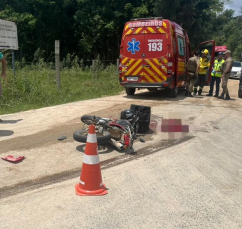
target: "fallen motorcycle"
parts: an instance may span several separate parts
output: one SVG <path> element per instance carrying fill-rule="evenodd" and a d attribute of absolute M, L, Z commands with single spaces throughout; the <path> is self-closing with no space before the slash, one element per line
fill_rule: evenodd
<path fill-rule="evenodd" d="M 117 120 L 108 118 L 104 118 L 93 116 L 85 115 L 81 117 L 81 121 L 84 123 L 82 130 L 76 131 L 73 135 L 74 140 L 79 142 L 86 143 L 89 127 L 89 125 L 95 125 L 96 134 L 97 138 L 97 143 L 100 145 L 104 144 L 109 143 L 119 150 L 130 149 L 134 146 L 133 145 L 137 132 L 139 128 L 139 121 L 138 123 L 139 117 L 138 112 L 134 112 L 130 110 L 124 110 L 122 113 L 122 119 Z"/>

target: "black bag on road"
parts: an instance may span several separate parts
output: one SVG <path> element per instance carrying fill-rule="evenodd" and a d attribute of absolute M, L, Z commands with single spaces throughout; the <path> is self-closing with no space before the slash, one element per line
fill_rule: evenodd
<path fill-rule="evenodd" d="M 143 106 L 137 105 L 132 104 L 130 108 L 130 110 L 134 112 L 135 114 L 138 110 L 139 121 L 138 119 L 139 126 L 138 133 L 145 133 L 149 131 L 150 120 L 151 114 L 151 107 L 147 106 Z"/>

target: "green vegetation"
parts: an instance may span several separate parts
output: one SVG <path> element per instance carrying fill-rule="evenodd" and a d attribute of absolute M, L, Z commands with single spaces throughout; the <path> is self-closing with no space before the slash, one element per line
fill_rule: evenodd
<path fill-rule="evenodd" d="M 87 68 L 84 70 L 77 66 L 73 66 L 70 68 L 64 68 L 61 72 L 61 89 L 58 90 L 55 83 L 56 77 L 55 69 L 42 63 L 37 65 L 28 66 L 18 70 L 15 77 L 11 71 L 8 71 L 8 77 L 7 82 L 4 82 L 3 87 L 3 94 L 0 98 L 0 114 L 16 112 L 26 110 L 38 108 L 70 102 L 101 97 L 116 94 L 124 89 L 119 85 L 116 68 L 116 66 L 112 65 L 106 67 L 99 71 L 99 75 L 97 72 L 94 80 L 92 74 L 92 69 Z"/>
<path fill-rule="evenodd" d="M 155 15 L 161 15 L 164 17 L 176 22 L 181 25 L 188 33 L 192 48 L 194 48 L 203 41 L 210 40 L 215 40 L 217 46 L 222 45 L 227 45 L 232 52 L 233 58 L 237 60 L 242 60 L 241 56 L 242 50 L 242 8 L 241 11 L 240 16 L 234 17 L 234 10 L 224 10 L 224 3 L 229 1 L 217 0 L 176 0 L 172 1 L 162 0 L 157 0 L 155 4 Z"/>
<path fill-rule="evenodd" d="M 18 27 L 19 41 L 20 50 L 16 54 L 19 61 L 25 60 L 31 62 L 33 61 L 36 50 L 42 50 L 45 61 L 53 61 L 54 43 L 55 40 L 60 40 L 62 59 L 69 53 L 82 59 L 96 59 L 99 53 L 102 60 L 116 60 L 119 54 L 119 47 L 124 24 L 132 18 L 157 16 L 169 19 L 178 23 L 187 31 L 193 48 L 200 44 L 202 41 L 214 39 L 221 45 L 227 45 L 230 50 L 236 54 L 242 51 L 241 42 L 242 44 L 241 15 L 234 18 L 232 10 L 224 10 L 224 3 L 230 0 L 125 0 L 127 1 L 119 0 L 48 0 L 0 0 L 0 18 L 15 21 Z"/>

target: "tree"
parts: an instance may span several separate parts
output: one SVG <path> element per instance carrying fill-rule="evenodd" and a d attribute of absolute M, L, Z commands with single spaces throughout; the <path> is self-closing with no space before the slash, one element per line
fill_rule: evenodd
<path fill-rule="evenodd" d="M 218 13 L 223 11 L 223 7 L 224 1 L 220 0 L 173 0 L 175 1 L 158 0 L 155 5 L 155 9 L 154 9 L 156 16 L 162 16 L 163 18 L 167 18 L 179 24 L 187 31 L 193 48 L 199 44 L 203 41 L 208 39 L 212 36 L 210 36 L 214 29 L 213 23 L 216 19 Z"/>
<path fill-rule="evenodd" d="M 123 28 L 126 22 L 131 20 L 131 18 L 161 16 L 179 24 L 187 31 L 193 48 L 203 41 L 211 39 L 216 39 L 217 44 L 227 44 L 230 49 L 238 56 L 241 51 L 241 17 L 237 18 L 233 18 L 233 11 L 229 10 L 223 11 L 223 7 L 225 0 L 175 0 L 171 1 L 165 0 L 64 0 L 0 0 L 0 18 L 2 19 L 15 21 L 18 27 L 19 45 L 20 45 L 19 60 L 23 57 L 28 61 L 32 61 L 38 52 L 46 60 L 50 60 L 50 57 L 54 59 L 54 40 L 60 40 L 62 58 L 66 57 L 69 52 L 74 59 L 75 54 L 81 59 L 92 59 L 100 55 L 102 60 L 114 60 L 118 57 Z"/>

